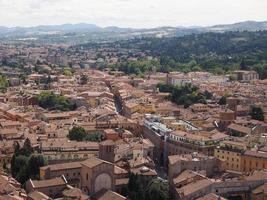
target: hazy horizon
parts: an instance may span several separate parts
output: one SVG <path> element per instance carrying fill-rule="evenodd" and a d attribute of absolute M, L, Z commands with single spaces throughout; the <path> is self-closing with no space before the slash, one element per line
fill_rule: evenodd
<path fill-rule="evenodd" d="M 71 23 L 65 22 L 67 23 L 57 24 L 41 24 L 29 26 L 2 26 L 2 27 L 13 28 L 29 28 L 43 26 L 53 26 L 70 25 L 77 25 L 81 24 L 94 25 L 101 28 L 116 27 L 121 28 L 146 29 L 150 29 L 164 27 L 175 27 L 173 28 L 179 27 L 183 28 L 206 27 L 210 27 L 218 25 L 230 25 L 238 23 L 249 22 L 249 21 L 254 22 L 267 22 L 267 19 L 265 20 L 258 21 L 254 20 L 238 21 L 230 23 L 219 23 L 208 25 L 189 25 L 181 26 L 183 25 L 173 26 L 168 26 L 168 25 L 149 27 L 130 27 L 116 26 L 111 24 L 111 25 L 104 26 L 100 26 L 100 25 L 88 22 L 83 22 Z M 0 26 L 1 27 L 1 24 Z"/>
<path fill-rule="evenodd" d="M 0 9 L 1 15 L 0 22 L 0 26 L 13 27 L 29 27 L 43 25 L 79 24 L 80 23 L 95 24 L 100 27 L 115 26 L 126 28 L 150 28 L 166 26 L 173 26 L 171 27 L 183 26 L 187 27 L 194 26 L 210 26 L 220 24 L 229 24 L 247 21 L 267 21 L 267 0 L 226 0 L 219 2 L 212 0 L 160 0 L 148 0 L 144 1 L 138 0 L 100 0 L 96 1 L 90 0 L 6 0 L 0 0 Z"/>

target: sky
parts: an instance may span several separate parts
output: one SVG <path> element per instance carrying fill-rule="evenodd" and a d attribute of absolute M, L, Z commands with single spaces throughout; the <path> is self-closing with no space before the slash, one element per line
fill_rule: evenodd
<path fill-rule="evenodd" d="M 69 23 L 85 23 L 96 24 L 103 27 L 108 26 L 113 26 L 139 28 L 147 28 L 163 26 L 206 26 L 218 24 L 227 24 L 249 20 L 262 21 L 267 21 L 267 0 L 0 0 L 0 26 L 6 26 L 8 27 L 21 26 L 51 25 Z"/>

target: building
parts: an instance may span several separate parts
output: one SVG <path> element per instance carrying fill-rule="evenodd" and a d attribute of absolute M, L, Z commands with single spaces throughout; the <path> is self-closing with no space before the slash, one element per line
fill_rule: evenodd
<path fill-rule="evenodd" d="M 174 192 L 175 198 L 175 199 L 180 200 L 188 200 L 195 199 L 204 195 L 210 193 L 212 186 L 215 182 L 210 179 L 209 179 L 201 174 L 198 173 L 190 170 L 185 170 L 179 175 L 173 178 L 172 184 Z"/>
<path fill-rule="evenodd" d="M 53 198 L 57 198 L 62 196 L 62 191 L 66 189 L 67 187 L 67 181 L 63 174 L 61 177 L 51 178 L 53 179 L 41 180 L 33 180 L 29 179 L 26 183 L 26 189 L 27 193 L 34 192 L 32 191 L 37 191 L 42 193 L 48 196 Z"/>
<path fill-rule="evenodd" d="M 191 107 L 192 111 L 197 112 L 204 112 L 208 111 L 208 106 L 205 104 L 200 103 L 195 103 L 197 104 L 193 104 Z"/>
<path fill-rule="evenodd" d="M 42 141 L 40 147 L 41 151 L 44 156 L 48 161 L 49 164 L 59 163 L 63 163 L 72 161 L 76 161 L 85 160 L 91 157 L 93 157 L 98 156 L 99 148 L 99 144 L 96 142 L 87 142 L 69 141 L 65 139 L 61 140 L 62 139 L 51 139 L 46 141 Z"/>
<path fill-rule="evenodd" d="M 5 173 L 0 169 L 0 199 L 3 200 L 26 200 L 27 198 L 27 194 L 26 194 L 24 189 L 22 189 L 21 184 L 13 178 Z"/>
<path fill-rule="evenodd" d="M 79 188 L 81 187 L 81 162 L 72 162 L 68 163 L 64 163 L 60 164 L 49 165 L 42 167 L 40 167 L 40 179 L 43 180 L 52 179 L 58 177 L 62 175 L 67 179 L 69 185 Z"/>
<path fill-rule="evenodd" d="M 63 200 L 78 200 L 76 199 L 83 200 L 90 200 L 90 197 L 82 192 L 79 188 L 74 188 L 70 186 L 68 186 L 68 189 L 67 189 L 62 192 L 63 196 Z"/>
<path fill-rule="evenodd" d="M 247 135 L 250 135 L 252 133 L 252 129 L 251 128 L 236 124 L 233 123 L 231 124 L 227 127 L 229 135 L 237 137 L 243 137 Z"/>
<path fill-rule="evenodd" d="M 227 199 L 215 194 L 216 193 L 210 193 L 202 197 L 195 199 L 198 200 L 227 200 Z"/>
<path fill-rule="evenodd" d="M 90 197 L 91 200 L 126 200 L 127 198 L 113 191 L 105 189 L 103 189 L 101 190 L 95 194 Z"/>
<path fill-rule="evenodd" d="M 246 146 L 244 143 L 232 141 L 224 141 L 220 143 L 220 145 L 214 151 L 214 156 L 219 159 L 225 162 L 224 167 L 227 170 L 235 171 L 240 172 L 242 171 L 242 160 L 241 162 L 242 153 L 246 150 Z"/>
<path fill-rule="evenodd" d="M 190 133 L 182 131 L 173 131 L 171 132 L 170 132 L 168 137 L 166 141 L 168 148 L 168 155 L 185 154 L 190 154 L 194 152 L 202 153 L 203 154 L 213 156 L 214 152 L 214 150 L 219 143 L 227 138 L 228 136 L 222 133 L 214 131 L 215 132 L 209 132 L 201 131 L 194 133 Z"/>
<path fill-rule="evenodd" d="M 81 171 L 81 187 L 82 191 L 89 195 L 91 195 L 103 189 L 113 190 L 114 192 L 115 186 L 114 170 L 114 166 L 113 164 L 97 158 L 92 158 L 85 161 L 81 162 L 82 166 Z"/>
<path fill-rule="evenodd" d="M 234 75 L 236 76 L 237 80 L 241 81 L 245 81 L 258 80 L 259 78 L 259 74 L 255 71 L 238 70 L 237 70 L 233 72 L 233 76 Z"/>
<path fill-rule="evenodd" d="M 171 72 L 167 74 L 167 84 L 176 86 L 180 86 L 191 83 L 191 79 L 187 77 L 187 76 L 182 73 L 178 72 Z"/>
<path fill-rule="evenodd" d="M 191 154 L 173 155 L 168 157 L 168 176 L 171 181 L 173 177 L 175 177 L 185 170 L 200 171 L 205 171 L 206 175 L 210 177 L 211 176 L 215 173 L 217 173 L 221 171 L 222 170 L 221 161 L 215 157 L 209 156 L 201 155 L 197 153 L 193 153 Z"/>
<path fill-rule="evenodd" d="M 93 157 L 84 161 L 78 162 L 50 165 L 40 168 L 40 176 L 43 180 L 41 181 L 46 181 L 55 179 L 58 180 L 58 175 L 62 175 L 66 181 L 68 181 L 70 185 L 80 188 L 86 195 L 91 195 L 99 191 L 104 188 L 109 189 L 114 191 L 115 187 L 114 164 L 100 159 Z M 32 188 L 34 186 L 29 186 L 27 187 Z M 35 185 L 31 183 L 30 183 L 30 185 Z M 29 189 L 30 192 L 33 189 Z M 49 194 L 45 193 L 49 196 Z M 44 191 L 47 192 L 47 190 Z"/>
<path fill-rule="evenodd" d="M 254 189 L 251 194 L 251 200 L 267 200 L 267 185 L 266 183 Z"/>
<path fill-rule="evenodd" d="M 242 156 L 242 167 L 243 167 L 242 171 L 245 172 L 250 172 L 254 170 L 265 169 L 267 169 L 267 154 L 266 152 L 256 151 L 246 150 Z"/>
<path fill-rule="evenodd" d="M 229 125 L 236 119 L 236 113 L 233 111 L 229 109 L 224 109 L 226 110 L 223 110 L 220 112 L 219 121 L 220 119 L 219 124 L 220 129 L 225 130 L 226 130 Z"/>
<path fill-rule="evenodd" d="M 115 159 L 115 143 L 111 140 L 106 140 L 102 142 L 100 142 L 99 147 L 99 158 L 103 160 L 105 160 L 109 162 L 112 162 L 113 163 Z"/>

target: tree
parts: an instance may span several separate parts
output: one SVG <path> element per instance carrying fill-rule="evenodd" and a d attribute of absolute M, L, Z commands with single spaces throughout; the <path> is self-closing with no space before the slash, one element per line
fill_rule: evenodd
<path fill-rule="evenodd" d="M 20 154 L 28 157 L 29 156 L 34 152 L 33 148 L 32 148 L 30 140 L 27 138 L 24 142 L 23 146 L 20 150 Z"/>
<path fill-rule="evenodd" d="M 25 156 L 21 155 L 15 156 L 17 155 L 13 155 L 11 161 L 11 172 L 12 176 L 16 178 L 17 180 L 17 177 L 22 176 L 21 168 L 22 170 L 22 168 L 27 166 L 27 159 L 29 159 Z"/>
<path fill-rule="evenodd" d="M 229 78 L 230 81 L 236 81 L 237 79 L 237 77 L 233 75 L 230 75 Z"/>
<path fill-rule="evenodd" d="M 27 181 L 28 181 L 30 177 L 29 176 L 27 166 L 27 164 L 23 165 L 20 167 L 20 170 L 16 177 L 16 181 L 17 179 L 23 186 L 26 182 Z"/>
<path fill-rule="evenodd" d="M 46 83 L 49 87 L 50 89 L 50 84 L 52 83 L 52 79 L 50 74 L 49 74 L 46 80 Z"/>
<path fill-rule="evenodd" d="M 221 68 L 215 68 L 213 71 L 214 73 L 220 75 L 222 75 L 226 72 Z"/>
<path fill-rule="evenodd" d="M 32 154 L 29 158 L 27 166 L 27 168 L 30 178 L 34 179 L 38 179 L 39 177 L 39 168 L 46 165 L 46 162 L 44 158 L 41 154 Z"/>
<path fill-rule="evenodd" d="M 16 141 L 14 144 L 15 152 L 12 157 L 11 162 L 11 172 L 12 176 L 22 184 L 24 184 L 29 178 L 38 179 L 39 177 L 39 168 L 45 165 L 46 164 L 45 160 L 42 155 L 38 154 L 34 154 L 34 151 L 32 147 L 29 139 L 26 139 L 22 148 L 20 148 L 18 143 Z"/>
<path fill-rule="evenodd" d="M 146 200 L 168 200 L 170 196 L 169 193 L 169 186 L 168 182 L 157 178 L 158 179 L 153 179 L 148 185 L 146 190 L 145 193 Z"/>
<path fill-rule="evenodd" d="M 52 92 L 41 92 L 37 97 L 38 103 L 40 107 L 51 110 L 58 110 L 65 111 L 74 110 L 78 107 L 77 106 L 75 103 L 71 103 L 67 98 L 61 95 L 56 95 Z"/>
<path fill-rule="evenodd" d="M 63 74 L 66 76 L 70 76 L 68 77 L 72 76 L 72 71 L 71 73 L 70 69 L 66 68 L 63 70 Z"/>
<path fill-rule="evenodd" d="M 13 146 L 14 150 L 14 154 L 18 155 L 20 150 L 20 146 L 18 142 L 16 141 L 14 141 Z"/>
<path fill-rule="evenodd" d="M 83 127 L 79 127 L 75 126 L 69 131 L 68 137 L 70 140 L 83 141 L 86 136 L 87 136 L 85 129 Z"/>
<path fill-rule="evenodd" d="M 243 70 L 247 70 L 247 67 L 244 59 L 243 57 L 240 63 L 240 69 Z"/>
<path fill-rule="evenodd" d="M 98 141 L 102 141 L 103 139 L 101 134 L 97 133 L 92 133 L 94 134 L 86 134 L 86 135 L 83 139 L 83 140 L 88 141 L 97 142 Z"/>
<path fill-rule="evenodd" d="M 36 65 L 41 65 L 42 64 L 40 60 L 38 59 L 36 63 Z"/>
<path fill-rule="evenodd" d="M 259 78 L 262 79 L 267 79 L 267 63 L 265 62 L 263 63 L 261 63 L 254 66 L 253 67 L 254 70 L 257 71 L 258 75 L 259 73 Z"/>
<path fill-rule="evenodd" d="M 160 92 L 167 92 L 171 93 L 169 97 L 170 100 L 178 105 L 184 105 L 185 109 L 186 108 L 195 103 L 206 103 L 206 98 L 210 96 L 210 94 L 207 94 L 207 92 L 203 94 L 199 91 L 199 88 L 191 84 L 187 84 L 180 86 L 175 86 L 164 84 L 158 84 L 158 89 L 159 87 Z M 204 95 L 208 95 L 207 97 Z"/>
<path fill-rule="evenodd" d="M 2 166 L 4 171 L 7 172 L 8 170 L 7 165 L 5 159 L 3 165 L 4 166 Z"/>
<path fill-rule="evenodd" d="M 251 118 L 256 120 L 263 121 L 264 121 L 264 113 L 262 109 L 262 108 L 256 106 L 252 106 L 251 109 L 251 113 L 250 111 Z"/>
<path fill-rule="evenodd" d="M 86 75 L 82 74 L 80 80 L 80 84 L 83 85 L 87 84 L 88 82 L 88 77 Z"/>
<path fill-rule="evenodd" d="M 202 71 L 202 68 L 199 66 L 194 66 L 193 68 L 192 66 L 192 71 Z"/>
<path fill-rule="evenodd" d="M 212 93 L 206 90 L 205 90 L 203 95 L 207 98 L 205 99 L 211 99 L 213 97 Z"/>
<path fill-rule="evenodd" d="M 227 100 L 226 96 L 222 96 L 219 101 L 219 104 L 222 105 L 226 105 L 226 100 Z"/>
<path fill-rule="evenodd" d="M 129 181 L 127 186 L 128 188 L 128 194 L 131 200 L 143 200 L 145 199 L 144 186 L 144 185 L 141 180 L 139 176 L 135 174 L 131 173 L 130 173 L 129 177 Z"/>
<path fill-rule="evenodd" d="M 5 76 L 0 75 L 0 90 L 1 92 L 5 92 L 6 91 L 8 86 L 8 82 Z"/>
<path fill-rule="evenodd" d="M 27 76 L 23 73 L 24 74 L 20 74 L 19 77 L 23 84 L 27 84 L 26 77 Z"/>

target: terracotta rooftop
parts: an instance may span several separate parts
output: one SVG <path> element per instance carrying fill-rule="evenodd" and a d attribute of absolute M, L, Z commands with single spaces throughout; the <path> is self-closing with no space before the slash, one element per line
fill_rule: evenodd
<path fill-rule="evenodd" d="M 203 177 L 202 175 L 196 172 L 190 170 L 186 170 L 184 171 L 175 178 L 173 179 L 173 183 L 176 184 L 178 184 L 185 181 L 191 180 L 195 177 Z"/>
<path fill-rule="evenodd" d="M 104 189 L 101 190 L 93 195 L 91 197 L 92 200 L 126 200 L 126 198 L 117 193 L 110 190 Z"/>
<path fill-rule="evenodd" d="M 116 178 L 115 183 L 116 186 L 121 185 L 127 185 L 129 181 L 129 178 L 119 178 L 121 179 L 117 179 Z"/>
<path fill-rule="evenodd" d="M 253 194 L 257 194 L 264 193 L 266 196 L 267 190 L 267 184 L 266 183 L 262 185 L 261 185 L 253 190 L 252 192 Z"/>
<path fill-rule="evenodd" d="M 195 200 L 226 200 L 226 199 L 217 195 L 213 193 L 210 193 L 206 195 Z"/>
<path fill-rule="evenodd" d="M 33 200 L 51 200 L 51 198 L 50 198 L 46 195 L 38 191 L 32 191 L 34 192 L 31 192 L 27 195 Z"/>
<path fill-rule="evenodd" d="M 80 189 L 76 188 L 71 188 L 63 191 L 64 198 L 69 199 L 67 198 L 73 199 L 86 200 L 90 200 L 89 196 L 88 196 L 81 191 Z"/>
<path fill-rule="evenodd" d="M 203 179 L 196 181 L 188 184 L 181 188 L 177 189 L 176 189 L 178 193 L 184 193 L 182 194 L 186 196 L 188 195 L 198 191 L 204 188 L 209 186 L 209 185 L 213 184 L 213 181 L 208 179 Z"/>
<path fill-rule="evenodd" d="M 233 124 L 233 123 L 229 125 L 228 128 L 229 129 L 243 133 L 247 134 L 251 134 L 251 129 L 247 127 L 236 124 Z"/>
<path fill-rule="evenodd" d="M 67 183 L 67 182 L 64 176 L 59 177 L 45 180 L 30 180 L 32 179 L 28 180 L 31 181 L 33 186 L 33 188 L 39 188 L 50 187 L 55 186 L 66 185 Z"/>
<path fill-rule="evenodd" d="M 81 163 L 81 164 L 86 166 L 90 168 L 92 168 L 101 164 L 104 163 L 113 164 L 106 161 L 102 160 L 98 158 L 93 157 L 91 158 L 90 158 L 82 162 Z"/>
<path fill-rule="evenodd" d="M 50 171 L 65 170 L 70 169 L 81 168 L 81 162 L 71 162 L 67 163 L 57 164 L 45 166 L 40 168 L 40 169 L 45 170 L 49 168 L 50 168 Z"/>
<path fill-rule="evenodd" d="M 265 152 L 260 152 L 247 150 L 246 152 L 245 150 L 244 156 L 249 156 L 258 158 L 267 159 L 267 153 Z"/>

